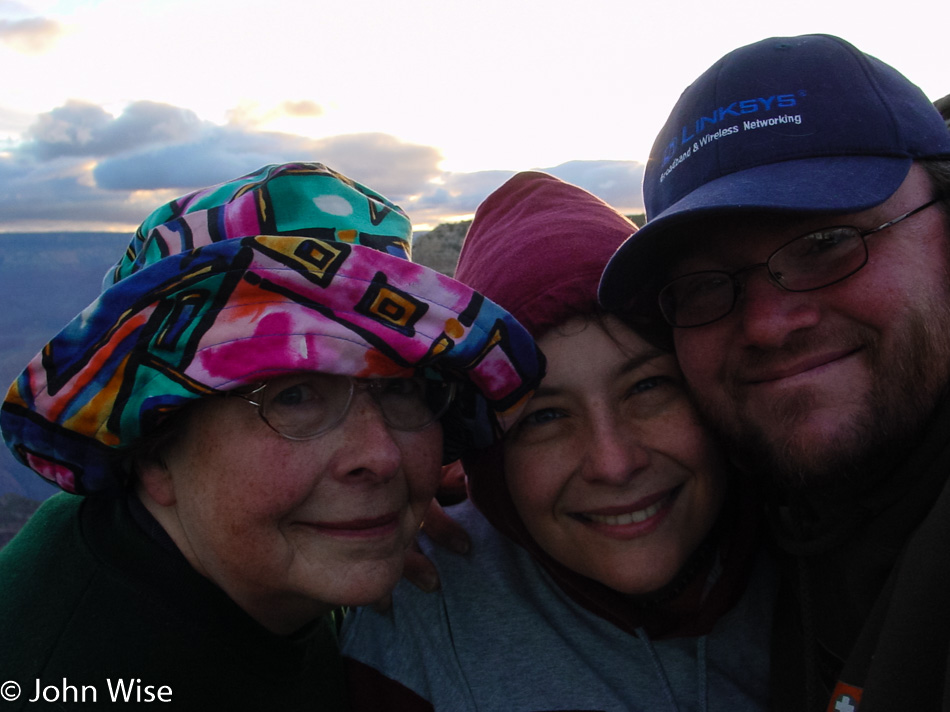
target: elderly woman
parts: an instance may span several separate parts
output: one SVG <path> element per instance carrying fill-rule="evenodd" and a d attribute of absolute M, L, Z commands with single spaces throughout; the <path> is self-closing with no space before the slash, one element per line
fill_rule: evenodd
<path fill-rule="evenodd" d="M 472 432 L 464 423 L 488 407 L 501 415 L 524 400 L 542 368 L 531 339 L 507 313 L 460 283 L 407 261 L 411 225 L 401 210 L 383 197 L 321 164 L 270 165 L 242 178 L 185 196 L 156 210 L 141 226 L 126 253 L 106 278 L 103 294 L 46 346 L 13 384 L 2 407 L 2 435 L 19 460 L 67 491 L 50 499 L 0 555 L 0 668 L 3 678 L 19 685 L 19 703 L 173 702 L 189 710 L 328 710 L 346 708 L 333 611 L 385 597 L 400 578 L 405 554 L 437 487 L 445 440 L 450 460 Z"/>

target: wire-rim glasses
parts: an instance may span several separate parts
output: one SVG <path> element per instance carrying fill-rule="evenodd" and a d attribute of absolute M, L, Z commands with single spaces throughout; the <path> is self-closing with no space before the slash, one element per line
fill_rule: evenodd
<path fill-rule="evenodd" d="M 257 407 L 259 416 L 273 430 L 289 440 L 309 440 L 320 436 L 334 429 L 346 418 L 357 390 L 366 390 L 376 404 L 386 424 L 396 430 L 412 432 L 422 430 L 438 420 L 448 409 L 456 394 L 457 384 L 453 382 L 420 376 L 405 378 L 384 378 L 362 379 L 349 376 L 314 372 L 278 378 L 261 384 L 248 391 L 229 391 L 228 394 L 238 397 Z"/>
<path fill-rule="evenodd" d="M 795 238 L 776 249 L 765 262 L 747 266 L 735 271 L 707 270 L 687 274 L 669 281 L 658 293 L 659 308 L 666 322 L 674 327 L 687 328 L 703 326 L 721 319 L 731 313 L 742 290 L 738 275 L 759 267 L 766 267 L 772 282 L 788 292 L 806 292 L 820 289 L 845 280 L 863 268 L 868 260 L 866 237 L 891 227 L 941 201 L 941 196 L 872 229 L 861 230 L 853 226 L 833 226 L 808 233 Z"/>

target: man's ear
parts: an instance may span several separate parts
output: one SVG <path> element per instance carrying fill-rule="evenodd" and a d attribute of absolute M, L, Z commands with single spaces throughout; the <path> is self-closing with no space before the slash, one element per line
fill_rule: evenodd
<path fill-rule="evenodd" d="M 140 495 L 146 497 L 156 504 L 165 507 L 170 507 L 177 503 L 173 479 L 167 466 L 159 458 L 139 458 L 133 465 Z"/>

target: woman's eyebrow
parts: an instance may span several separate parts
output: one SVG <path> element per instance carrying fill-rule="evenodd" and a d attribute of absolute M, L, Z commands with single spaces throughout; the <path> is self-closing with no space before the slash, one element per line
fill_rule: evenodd
<path fill-rule="evenodd" d="M 630 358 L 619 366 L 617 370 L 617 375 L 625 375 L 656 359 L 669 355 L 669 352 L 656 348 L 651 348 Z"/>
<path fill-rule="evenodd" d="M 542 383 L 534 392 L 531 399 L 533 400 L 539 398 L 555 396 L 561 393 L 564 389 L 557 386 L 549 386 L 545 387 Z"/>
<path fill-rule="evenodd" d="M 614 371 L 615 377 L 620 377 L 628 374 L 636 370 L 645 364 L 657 359 L 670 355 L 669 352 L 656 348 L 650 348 L 631 357 L 620 364 Z M 559 385 L 545 385 L 543 382 L 534 392 L 532 396 L 532 400 L 548 397 L 552 397 L 560 395 L 567 389 Z"/>

